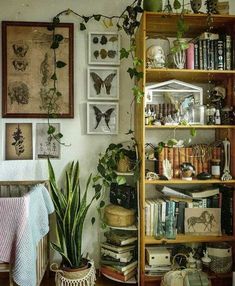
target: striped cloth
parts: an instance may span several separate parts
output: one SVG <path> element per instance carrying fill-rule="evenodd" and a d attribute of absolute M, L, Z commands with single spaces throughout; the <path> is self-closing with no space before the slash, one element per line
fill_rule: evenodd
<path fill-rule="evenodd" d="M 22 197 L 18 198 L 0 198 L 0 260 L 11 263 L 13 280 L 20 286 L 36 286 L 36 246 L 41 238 L 49 232 L 49 224 L 48 215 L 54 211 L 54 207 L 48 191 L 44 185 L 40 184 L 31 188 L 31 191 Z"/>

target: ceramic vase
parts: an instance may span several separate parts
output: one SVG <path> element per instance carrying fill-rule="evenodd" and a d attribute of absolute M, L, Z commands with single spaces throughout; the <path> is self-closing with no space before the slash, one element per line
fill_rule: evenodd
<path fill-rule="evenodd" d="M 163 5 L 162 0 L 144 0 L 143 5 L 144 10 L 147 11 L 158 12 L 162 11 L 162 9 Z"/>

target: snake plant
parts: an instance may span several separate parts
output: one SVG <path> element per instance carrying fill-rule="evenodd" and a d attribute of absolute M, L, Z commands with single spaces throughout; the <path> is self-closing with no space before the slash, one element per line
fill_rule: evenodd
<path fill-rule="evenodd" d="M 92 175 L 92 174 L 89 175 L 84 192 L 80 186 L 79 171 L 79 162 L 71 163 L 66 170 L 65 175 L 65 184 L 64 188 L 60 188 L 57 184 L 53 167 L 49 159 L 48 160 L 49 181 L 52 198 L 54 204 L 56 216 L 57 243 L 52 242 L 51 244 L 52 248 L 62 256 L 62 267 L 77 268 L 83 266 L 82 241 L 82 237 L 84 222 L 88 211 L 93 201 L 97 198 L 98 194 L 96 192 L 90 200 L 87 199 L 88 189 L 89 191 Z"/>

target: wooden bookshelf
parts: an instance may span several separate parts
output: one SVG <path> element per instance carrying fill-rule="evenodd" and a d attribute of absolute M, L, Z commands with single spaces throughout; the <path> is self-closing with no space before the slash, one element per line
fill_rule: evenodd
<path fill-rule="evenodd" d="M 234 247 L 233 251 L 235 254 L 235 214 L 233 214 L 233 226 L 234 236 L 209 236 L 177 235 L 176 240 L 161 239 L 163 240 L 157 240 L 153 237 L 145 235 L 145 205 L 146 193 L 149 189 L 155 190 L 154 185 L 172 185 L 185 186 L 217 184 L 222 185 L 235 185 L 235 125 L 211 125 L 163 126 L 145 125 L 145 103 L 143 99 L 140 104 L 135 103 L 135 136 L 138 144 L 139 156 L 141 162 L 140 171 L 139 187 L 140 217 L 140 259 L 139 264 L 140 272 L 140 286 L 145 286 L 160 285 L 161 277 L 153 277 L 145 275 L 145 245 L 156 245 L 179 244 L 218 242 L 230 242 Z M 198 132 L 205 132 L 208 130 L 214 130 L 214 140 L 223 140 L 227 137 L 231 144 L 231 161 L 230 168 L 233 179 L 228 181 L 223 181 L 215 179 L 207 180 L 199 180 L 185 181 L 180 179 L 164 180 L 145 180 L 145 173 L 146 166 L 145 157 L 145 145 L 149 134 L 154 137 L 155 143 L 162 141 L 158 132 L 159 130 L 169 132 L 165 134 L 168 134 L 174 130 L 186 130 L 192 128 L 198 129 Z M 144 90 L 149 83 L 157 83 L 173 79 L 201 85 L 210 82 L 216 85 L 221 85 L 225 86 L 227 91 L 226 99 L 226 105 L 235 107 L 234 86 L 235 70 L 197 70 L 166 68 L 146 68 L 146 38 L 154 36 L 161 36 L 175 38 L 177 30 L 177 22 L 179 18 L 179 14 L 169 14 L 148 12 L 144 12 L 141 19 L 140 26 L 136 34 L 136 43 L 137 57 L 143 60 L 143 64 L 140 69 L 143 73 L 143 79 L 138 83 L 140 88 Z M 185 37 L 190 39 L 198 36 L 203 32 L 207 31 L 208 25 L 208 16 L 205 14 L 190 14 L 183 17 L 188 28 Z M 235 15 L 211 15 L 211 31 L 215 31 L 219 33 L 228 33 L 234 36 L 235 26 Z M 214 280 L 213 285 L 222 285 L 218 280 L 225 279 L 231 279 L 231 274 L 219 275 L 211 274 Z M 235 207 L 235 203 L 233 199 L 233 207 Z"/>

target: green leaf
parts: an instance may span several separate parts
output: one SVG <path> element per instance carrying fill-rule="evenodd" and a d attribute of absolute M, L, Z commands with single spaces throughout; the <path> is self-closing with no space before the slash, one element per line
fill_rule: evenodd
<path fill-rule="evenodd" d="M 195 128 L 191 128 L 190 131 L 190 135 L 193 137 L 197 136 L 196 135 L 196 129 Z"/>
<path fill-rule="evenodd" d="M 91 222 L 93 226 L 94 224 L 96 219 L 94 218 L 96 217 L 92 217 Z"/>
<path fill-rule="evenodd" d="M 82 17 L 84 20 L 86 24 L 88 22 L 90 18 L 85 16 Z"/>
<path fill-rule="evenodd" d="M 62 68 L 67 65 L 65 62 L 61 61 L 57 61 L 56 64 L 57 69 L 58 68 Z"/>
<path fill-rule="evenodd" d="M 56 81 L 57 79 L 56 73 L 54 73 L 51 77 L 52 80 Z"/>
<path fill-rule="evenodd" d="M 144 93 L 139 87 L 135 85 L 132 89 L 134 97 L 136 98 L 136 102 L 139 103 L 140 103 L 142 98 L 144 97 Z"/>
<path fill-rule="evenodd" d="M 116 179 L 116 182 L 119 184 L 117 185 L 122 185 L 126 183 L 126 178 L 123 176 L 118 175 Z"/>
<path fill-rule="evenodd" d="M 179 0 L 174 0 L 173 6 L 175 10 L 176 9 L 177 10 L 181 8 L 181 2 L 180 4 Z"/>
<path fill-rule="evenodd" d="M 58 25 L 60 22 L 60 21 L 59 17 L 54 17 L 53 19 L 53 23 L 54 25 Z"/>
<path fill-rule="evenodd" d="M 100 203 L 100 208 L 103 208 L 105 205 L 105 201 L 102 200 Z"/>
<path fill-rule="evenodd" d="M 62 93 L 58 91 L 57 90 L 56 95 L 57 97 L 61 97 L 62 95 Z"/>
<path fill-rule="evenodd" d="M 86 27 L 84 23 L 80 23 L 80 29 L 81 31 L 86 30 Z"/>
<path fill-rule="evenodd" d="M 56 129 L 54 126 L 50 125 L 49 126 L 47 131 L 47 135 L 48 133 L 49 135 L 54 133 Z"/>
<path fill-rule="evenodd" d="M 127 58 L 129 57 L 129 53 L 131 53 L 124 48 L 123 47 L 120 51 L 120 59 Z"/>
<path fill-rule="evenodd" d="M 62 133 L 58 133 L 53 136 L 57 139 L 61 139 L 63 136 L 63 134 Z"/>
<path fill-rule="evenodd" d="M 63 40 L 64 39 L 63 35 L 59 34 L 55 34 L 54 39 L 55 42 L 59 42 Z"/>
<path fill-rule="evenodd" d="M 53 41 L 53 43 L 51 45 L 51 49 L 57 49 L 59 46 L 59 42 L 55 41 Z"/>
<path fill-rule="evenodd" d="M 99 14 L 95 15 L 93 15 L 93 16 L 96 21 L 100 21 L 101 17 L 101 15 Z"/>

